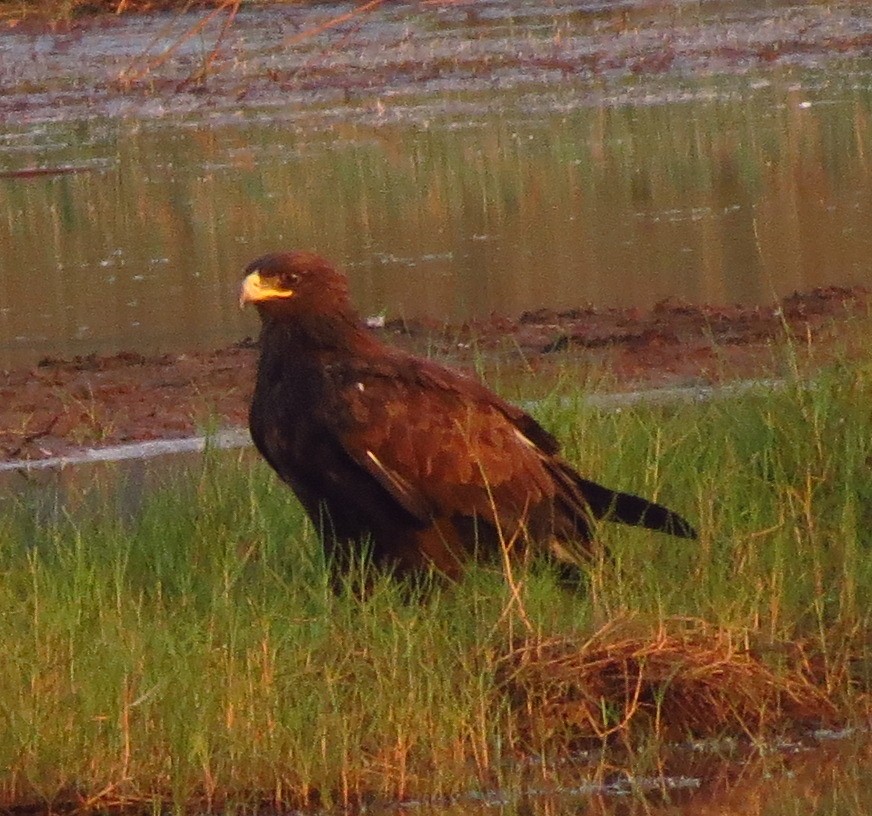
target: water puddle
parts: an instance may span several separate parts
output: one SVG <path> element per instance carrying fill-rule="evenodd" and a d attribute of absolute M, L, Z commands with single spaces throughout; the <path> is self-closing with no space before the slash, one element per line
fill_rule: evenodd
<path fill-rule="evenodd" d="M 126 90 L 113 82 L 138 53 L 158 53 L 197 18 L 126 17 L 65 32 L 3 32 L 0 36 L 0 74 L 6 88 L 0 132 L 0 365 L 30 364 L 45 356 L 133 349 L 166 352 L 223 345 L 255 329 L 234 305 L 241 266 L 264 251 L 282 247 L 314 247 L 348 269 L 356 299 L 366 314 L 447 319 L 592 304 L 646 307 L 666 297 L 709 303 L 767 303 L 798 288 L 872 282 L 872 175 L 867 138 L 872 126 L 872 11 L 864 5 L 718 2 L 651 4 L 481 2 L 470 6 L 411 7 L 392 5 L 314 37 L 300 35 L 344 6 L 246 8 L 234 24 L 203 86 L 183 84 L 209 52 L 213 32 L 185 40 L 169 59 Z"/>
<path fill-rule="evenodd" d="M 839 735 L 835 740 L 824 737 L 815 745 L 795 743 L 743 753 L 726 744 L 719 746 L 700 745 L 684 751 L 683 770 L 636 775 L 602 769 L 586 780 L 567 781 L 567 770 L 553 771 L 554 784 L 532 784 L 521 792 L 508 790 L 474 793 L 455 802 L 437 804 L 411 803 L 395 808 L 400 812 L 426 813 L 430 816 L 452 816 L 463 813 L 488 813 L 553 816 L 572 813 L 635 814 L 770 814 L 863 814 L 872 803 L 872 772 L 869 765 L 870 742 L 864 737 Z"/>

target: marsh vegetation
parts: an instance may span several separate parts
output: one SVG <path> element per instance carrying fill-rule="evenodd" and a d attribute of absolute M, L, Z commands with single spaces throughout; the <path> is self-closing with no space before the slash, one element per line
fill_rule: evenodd
<path fill-rule="evenodd" d="M 84 12 L 167 8 L 164 3 L 5 0 L 0 5 L 4 34 L 0 261 L 8 280 L 0 314 L 0 359 L 18 371 L 7 389 L 23 412 L 5 454 L 42 456 L 49 431 L 66 445 L 102 444 L 171 402 L 177 420 L 179 396 L 163 386 L 194 383 L 196 415 L 239 422 L 240 349 L 203 374 L 214 390 L 201 389 L 184 358 L 191 349 L 230 343 L 246 333 L 234 307 L 241 265 L 268 246 L 311 245 L 349 268 L 364 312 L 452 321 L 531 309 L 577 309 L 583 325 L 536 348 L 582 347 L 584 371 L 613 334 L 591 332 L 589 303 L 646 309 L 676 292 L 697 305 L 703 324 L 725 329 L 706 349 L 672 342 L 681 302 L 655 313 L 673 325 L 642 333 L 632 319 L 613 376 L 656 367 L 709 380 L 754 334 L 757 353 L 776 346 L 753 315 L 721 314 L 701 304 L 758 303 L 765 320 L 785 318 L 774 300 L 812 286 L 861 284 L 869 278 L 869 11 L 857 3 L 501 3 L 387 4 L 337 30 L 322 27 L 340 9 L 226 4 L 204 27 L 190 14 L 81 19 Z M 701 529 L 698 544 L 610 526 L 599 532 L 612 557 L 595 560 L 574 592 L 561 587 L 545 566 L 479 567 L 458 584 L 410 590 L 381 577 L 361 599 L 359 572 L 335 595 L 313 531 L 290 493 L 250 454 L 209 452 L 182 472 L 158 471 L 133 505 L 118 495 L 112 469 L 73 475 L 63 498 L 29 486 L 0 496 L 0 810 L 264 811 L 425 802 L 469 808 L 547 791 L 629 790 L 637 779 L 666 783 L 666 758 L 678 751 L 677 782 L 696 773 L 688 756 L 713 758 L 704 775 L 732 789 L 736 812 L 771 811 L 736 785 L 732 756 L 779 757 L 788 737 L 817 742 L 831 729 L 869 723 L 872 375 L 863 323 L 843 364 L 803 366 L 791 349 L 771 351 L 786 387 L 707 403 L 594 410 L 582 398 L 598 387 L 571 373 L 490 381 L 511 399 L 542 397 L 534 410 L 584 474 L 679 506 Z M 859 728 L 859 739 L 786 786 L 807 789 L 821 811 L 869 813 L 869 735 Z M 96 401 L 107 364 L 100 356 L 31 371 L 42 357 L 121 351 L 133 374 L 121 376 L 138 422 Z M 179 354 L 145 381 L 143 352 Z M 30 389 L 37 382 L 54 390 L 44 416 Z"/>
<path fill-rule="evenodd" d="M 562 438 L 570 461 L 610 483 L 679 503 L 699 522 L 701 541 L 685 542 L 625 528 L 603 527 L 601 537 L 614 556 L 591 564 L 582 588 L 568 592 L 543 566 L 510 571 L 480 567 L 455 586 L 433 585 L 416 599 L 390 579 L 379 579 L 365 599 L 356 592 L 354 575 L 341 593 L 332 593 L 316 539 L 291 495 L 261 464 L 243 453 L 208 455 L 188 472 L 164 480 L 135 515 L 121 516 L 110 492 L 83 485 L 80 504 L 36 509 L 26 498 L 4 506 L 0 527 L 0 641 L 5 644 L 0 675 L 0 804 L 7 807 L 287 808 L 434 799 L 553 783 L 580 763 L 591 780 L 621 767 L 644 773 L 666 746 L 701 738 L 733 738 L 746 744 L 864 720 L 870 684 L 870 456 L 872 452 L 872 367 L 858 364 L 829 370 L 808 385 L 701 405 L 638 407 L 607 413 L 582 408 L 578 385 L 561 384 L 537 407 L 537 416 Z"/>

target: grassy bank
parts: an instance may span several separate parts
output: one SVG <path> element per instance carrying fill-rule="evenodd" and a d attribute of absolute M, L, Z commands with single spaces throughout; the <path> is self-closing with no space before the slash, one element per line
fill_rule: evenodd
<path fill-rule="evenodd" d="M 119 515 L 117 501 L 92 488 L 63 511 L 6 508 L 0 526 L 0 806 L 292 807 L 428 797 L 543 782 L 570 749 L 610 745 L 642 763 L 663 741 L 721 734 L 754 737 L 862 717 L 870 684 L 870 513 L 872 509 L 872 366 L 825 374 L 815 386 L 699 406 L 641 407 L 603 414 L 579 408 L 579 393 L 562 387 L 536 413 L 564 440 L 568 457 L 604 483 L 656 496 L 698 522 L 703 537 L 695 544 L 613 526 L 601 531 L 615 558 L 593 564 L 579 592 L 563 590 L 546 570 L 504 575 L 482 567 L 456 588 L 436 589 L 422 602 L 407 603 L 401 589 L 383 580 L 367 600 L 330 592 L 318 548 L 293 499 L 259 461 L 210 454 L 189 475 L 169 478 L 138 512 Z M 513 761 L 534 754 L 536 764 Z"/>

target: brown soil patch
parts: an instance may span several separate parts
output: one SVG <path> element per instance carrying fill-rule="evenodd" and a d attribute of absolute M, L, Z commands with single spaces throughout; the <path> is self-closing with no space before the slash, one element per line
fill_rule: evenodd
<path fill-rule="evenodd" d="M 848 359 L 862 353 L 872 302 L 872 293 L 866 289 L 833 287 L 790 296 L 773 307 L 740 307 L 691 306 L 671 299 L 649 310 L 580 308 L 563 312 L 540 310 L 512 319 L 502 316 L 451 327 L 432 321 L 390 321 L 377 330 L 387 341 L 468 369 L 477 363 L 517 372 L 527 382 L 547 382 L 551 376 L 569 369 L 596 378 L 609 390 L 717 383 L 733 379 L 780 376 L 809 371 L 836 359 Z M 0 377 L 0 460 L 40 458 L 67 454 L 77 449 L 153 439 L 184 437 L 210 428 L 244 425 L 255 373 L 256 343 L 250 340 L 216 351 L 148 357 L 132 352 L 103 357 L 89 356 L 67 360 L 45 359 L 33 368 L 4 371 Z"/>

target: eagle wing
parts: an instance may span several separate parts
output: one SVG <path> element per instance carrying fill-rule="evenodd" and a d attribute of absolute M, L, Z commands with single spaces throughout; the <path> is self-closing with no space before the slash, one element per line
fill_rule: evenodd
<path fill-rule="evenodd" d="M 375 364 L 352 361 L 331 367 L 333 404 L 324 408 L 334 434 L 350 458 L 378 482 L 403 509 L 421 519 L 462 516 L 479 518 L 513 528 L 524 522 L 529 509 L 554 496 L 555 486 L 546 461 L 558 448 L 556 440 L 523 411 L 504 402 L 474 380 L 424 360 L 393 357 Z"/>

